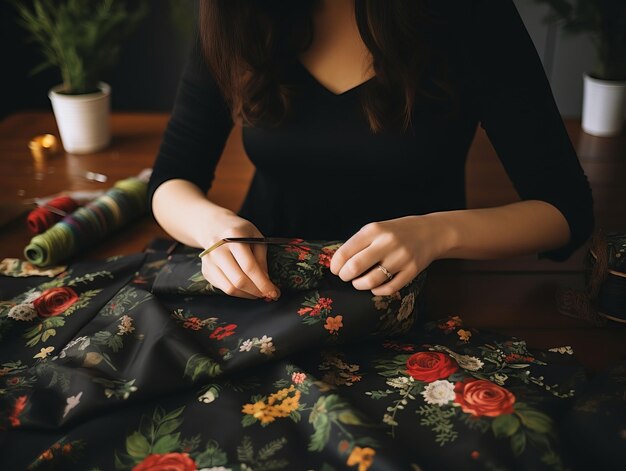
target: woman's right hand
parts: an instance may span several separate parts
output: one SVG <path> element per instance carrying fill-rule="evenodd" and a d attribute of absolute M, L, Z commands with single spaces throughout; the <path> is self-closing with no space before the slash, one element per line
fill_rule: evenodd
<path fill-rule="evenodd" d="M 229 295 L 251 299 L 268 298 L 275 300 L 280 296 L 280 291 L 269 278 L 267 262 L 267 246 L 263 244 L 226 243 L 202 257 L 202 272 L 206 280 L 213 286 Z M 214 229 L 205 242 L 205 248 L 226 237 L 263 237 L 260 231 L 249 221 L 229 211 L 218 215 L 211 221 Z"/>

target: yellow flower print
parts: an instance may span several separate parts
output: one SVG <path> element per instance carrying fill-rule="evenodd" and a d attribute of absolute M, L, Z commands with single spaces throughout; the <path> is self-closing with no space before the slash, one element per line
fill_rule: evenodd
<path fill-rule="evenodd" d="M 282 389 L 270 395 L 266 402 L 262 400 L 252 403 L 245 404 L 242 409 L 242 412 L 252 416 L 263 424 L 267 424 L 272 422 L 278 417 L 288 417 L 292 412 L 297 410 L 299 406 L 299 400 L 301 396 L 301 392 L 292 385 L 288 388 Z"/>
<path fill-rule="evenodd" d="M 466 330 L 462 329 L 459 329 L 457 332 L 458 335 L 460 340 L 466 342 L 468 342 L 470 339 L 472 334 L 471 331 Z"/>
<path fill-rule="evenodd" d="M 353 466 L 358 465 L 358 471 L 364 471 L 368 470 L 373 463 L 375 453 L 377 452 L 373 449 L 368 447 L 363 448 L 356 446 L 352 451 L 347 461 L 347 466 Z"/>
<path fill-rule="evenodd" d="M 40 352 L 33 356 L 34 360 L 35 359 L 39 358 L 44 359 L 53 351 L 54 351 L 54 346 L 50 346 L 48 347 L 41 348 Z"/>

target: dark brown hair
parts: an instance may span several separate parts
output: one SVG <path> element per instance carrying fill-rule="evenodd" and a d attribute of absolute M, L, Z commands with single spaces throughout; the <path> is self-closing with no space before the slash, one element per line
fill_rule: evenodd
<path fill-rule="evenodd" d="M 252 126 L 262 121 L 277 126 L 290 111 L 290 98 L 294 91 L 286 79 L 286 70 L 313 41 L 312 13 L 318 0 L 201 0 L 200 5 L 200 33 L 206 62 L 231 109 L 234 119 L 241 118 L 243 123 Z M 386 128 L 406 129 L 410 126 L 413 106 L 419 101 L 454 103 L 455 92 L 445 49 L 448 33 L 446 21 L 431 8 L 432 0 L 355 0 L 355 15 L 359 31 L 373 58 L 373 66 L 376 76 L 364 89 L 361 101 L 362 108 L 374 133 Z"/>

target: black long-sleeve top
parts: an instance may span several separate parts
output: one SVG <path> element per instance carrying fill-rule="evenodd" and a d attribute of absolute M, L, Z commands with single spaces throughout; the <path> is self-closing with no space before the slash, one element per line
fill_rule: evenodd
<path fill-rule="evenodd" d="M 451 22 L 457 21 L 448 39 L 462 92 L 460 113 L 450 120 L 434 119 L 429 108 L 414 107 L 412 129 L 373 134 L 359 106 L 359 96 L 374 78 L 337 95 L 319 83 L 301 62 L 295 62 L 290 69 L 292 82 L 300 88 L 292 100 L 292 113 L 283 124 L 276 128 L 260 125 L 243 127 L 243 145 L 256 170 L 239 215 L 253 222 L 265 236 L 299 237 L 307 239 L 346 240 L 367 223 L 405 216 L 465 208 L 465 166 L 467 154 L 478 124 L 483 127 L 522 200 L 537 199 L 553 204 L 568 221 L 571 235 L 566 246 L 538 254 L 540 258 L 563 260 L 586 241 L 594 226 L 591 190 L 556 105 L 540 59 L 512 0 L 451 1 Z M 196 45 L 181 78 L 176 100 L 153 170 L 149 188 L 150 204 L 156 187 L 169 179 L 184 178 L 207 192 L 214 178 L 214 171 L 233 123 L 227 106 Z"/>

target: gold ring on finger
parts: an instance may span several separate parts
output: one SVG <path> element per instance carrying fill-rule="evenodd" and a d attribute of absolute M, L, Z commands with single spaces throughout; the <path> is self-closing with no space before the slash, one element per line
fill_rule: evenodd
<path fill-rule="evenodd" d="M 393 277 L 394 275 L 389 272 L 383 265 L 379 264 L 377 266 L 378 271 L 379 270 L 387 277 L 387 281 L 390 281 Z"/>

